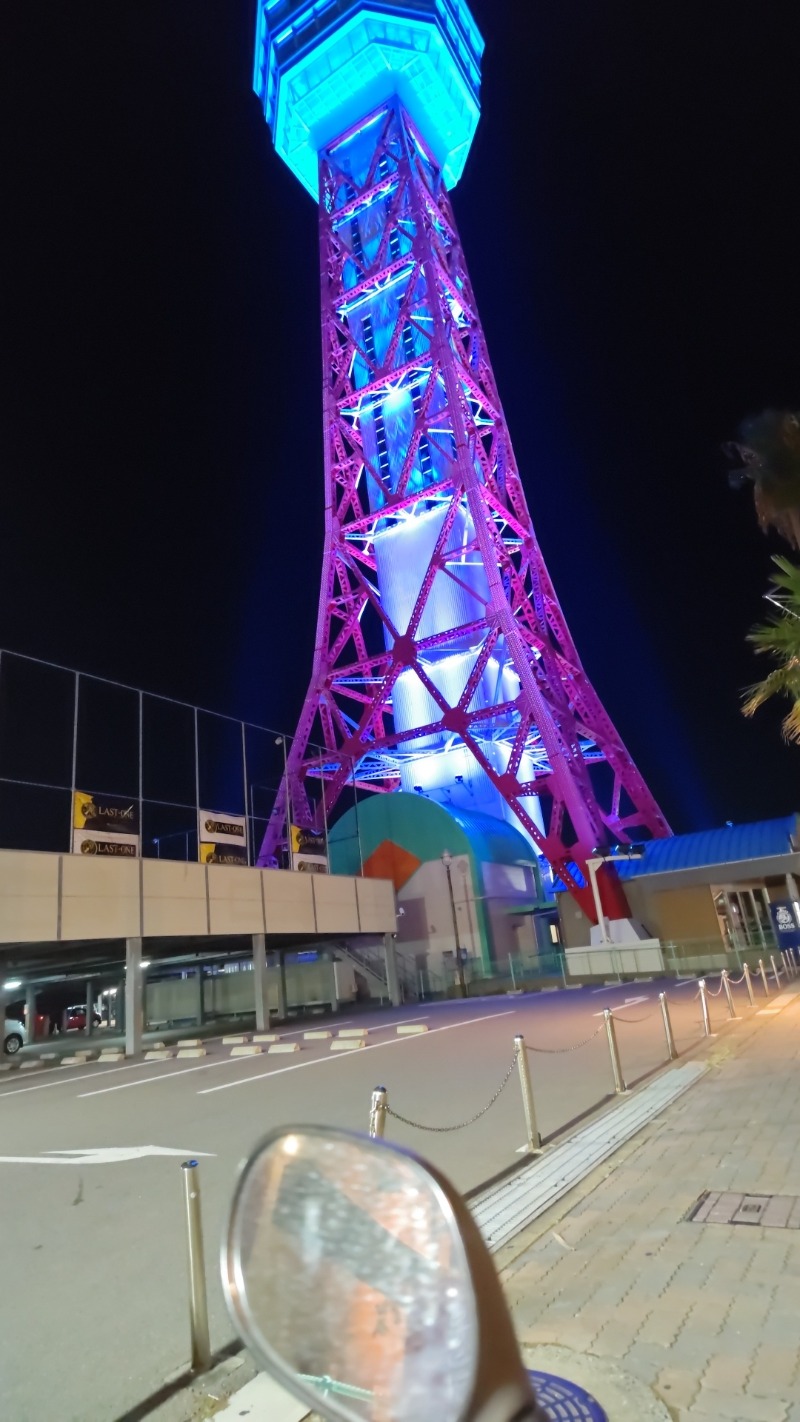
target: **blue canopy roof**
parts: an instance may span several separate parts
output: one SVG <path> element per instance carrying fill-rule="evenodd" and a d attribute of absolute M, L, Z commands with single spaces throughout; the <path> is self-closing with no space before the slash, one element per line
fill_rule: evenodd
<path fill-rule="evenodd" d="M 786 817 L 724 827 L 649 841 L 645 844 L 643 857 L 636 859 L 626 859 L 623 854 L 614 862 L 621 880 L 650 875 L 675 872 L 690 869 L 774 858 L 795 853 L 798 847 L 798 816 L 793 814 Z"/>

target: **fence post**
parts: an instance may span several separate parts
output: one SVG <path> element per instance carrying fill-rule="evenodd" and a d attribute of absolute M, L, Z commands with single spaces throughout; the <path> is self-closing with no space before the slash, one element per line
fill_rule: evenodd
<path fill-rule="evenodd" d="M 659 998 L 668 1052 L 668 1059 L 673 1060 L 677 1058 L 677 1052 L 675 1044 L 669 1012 L 666 992 L 660 992 Z"/>
<path fill-rule="evenodd" d="M 698 983 L 704 1032 L 707 1037 L 711 1035 L 711 1030 L 707 998 L 706 980 L 701 978 Z"/>
<path fill-rule="evenodd" d="M 385 1087 L 379 1086 L 374 1089 L 372 1093 L 369 1122 L 369 1137 L 374 1138 L 383 1138 L 385 1131 L 385 1121 L 387 1109 L 387 1092 Z"/>
<path fill-rule="evenodd" d="M 188 1252 L 190 1329 L 191 1345 L 191 1368 L 195 1373 L 209 1370 L 211 1359 L 202 1224 L 199 1166 L 197 1160 L 182 1162 Z"/>
<path fill-rule="evenodd" d="M 517 1034 L 514 1039 L 514 1044 L 526 1124 L 527 1140 L 527 1148 L 532 1153 L 538 1153 L 541 1148 L 541 1141 L 536 1118 L 534 1098 L 524 1037 Z"/>
<path fill-rule="evenodd" d="M 755 1001 L 750 973 L 748 964 L 745 962 L 743 966 L 743 972 L 750 1005 L 755 1006 Z"/>
<path fill-rule="evenodd" d="M 722 975 L 722 979 L 729 1012 L 729 1016 L 733 1019 L 737 1016 L 728 975 L 727 970 L 723 970 Z"/>
<path fill-rule="evenodd" d="M 627 1089 L 622 1073 L 614 1022 L 611 1011 L 607 1009 L 604 1012 L 604 1018 L 616 1094 L 626 1093 Z"/>
<path fill-rule="evenodd" d="M 769 990 L 766 972 L 763 959 L 759 959 L 758 966 L 761 976 L 766 996 L 769 996 Z"/>
<path fill-rule="evenodd" d="M 780 989 L 780 974 L 775 962 L 774 954 L 770 954 L 770 961 L 775 979 L 776 985 Z"/>

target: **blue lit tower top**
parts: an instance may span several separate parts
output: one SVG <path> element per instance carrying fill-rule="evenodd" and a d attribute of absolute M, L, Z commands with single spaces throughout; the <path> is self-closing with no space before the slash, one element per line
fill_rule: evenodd
<path fill-rule="evenodd" d="M 319 193 L 317 152 L 395 93 L 426 140 L 450 189 L 461 175 L 479 117 L 480 59 L 485 45 L 464 0 L 258 0 L 254 88 L 261 99 L 277 152 L 316 199 Z"/>

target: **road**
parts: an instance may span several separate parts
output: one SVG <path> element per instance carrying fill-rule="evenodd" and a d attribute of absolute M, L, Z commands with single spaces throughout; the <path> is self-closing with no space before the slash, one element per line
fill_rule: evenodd
<path fill-rule="evenodd" d="M 629 1084 L 664 1063 L 666 1052 L 656 982 L 444 1003 L 431 1003 L 290 1025 L 283 1039 L 302 1042 L 301 1053 L 233 1059 L 219 1041 L 210 1042 L 206 1059 L 44 1069 L 16 1073 L 0 1081 L 0 1183 L 4 1207 L 0 1355 L 6 1416 L 29 1422 L 56 1411 L 61 1422 L 110 1422 L 153 1391 L 187 1361 L 188 1338 L 180 1160 L 194 1154 L 200 1157 L 213 1345 L 217 1349 L 232 1337 L 217 1281 L 216 1252 L 237 1166 L 264 1132 L 278 1125 L 317 1121 L 366 1130 L 372 1087 L 383 1084 L 395 1111 L 429 1126 L 451 1126 L 472 1116 L 494 1096 L 512 1060 L 514 1034 L 521 1033 L 528 1043 L 540 1130 L 547 1137 L 603 1100 L 613 1089 L 602 1011 L 614 1008 L 624 1073 Z M 514 1163 L 526 1141 L 519 1086 L 514 1072 L 493 1106 L 472 1125 L 448 1132 L 421 1132 L 390 1118 L 386 1135 L 423 1153 L 466 1191 Z M 701 1021 L 695 986 L 672 983 L 669 992 L 675 1036 L 681 1053 L 700 1040 Z M 302 1041 L 305 1029 L 354 1025 L 370 1028 L 365 1049 L 331 1054 L 329 1041 Z M 398 1037 L 395 1026 L 414 1020 L 429 1028 L 423 1035 Z M 712 1000 L 712 1024 L 728 1020 L 723 997 Z M 134 1149 L 146 1146 L 177 1153 L 135 1156 Z M 750 1011 L 741 988 L 735 996 L 740 1012 Z M 83 1151 L 83 1158 L 54 1154 Z M 98 1154 L 116 1148 L 114 1159 Z"/>

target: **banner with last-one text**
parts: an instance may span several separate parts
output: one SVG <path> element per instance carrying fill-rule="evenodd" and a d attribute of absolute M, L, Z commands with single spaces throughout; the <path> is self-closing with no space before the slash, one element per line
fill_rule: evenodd
<path fill-rule="evenodd" d="M 73 795 L 73 817 L 72 852 L 87 855 L 118 857 L 138 857 L 140 850 L 139 801 L 76 790 Z"/>
<path fill-rule="evenodd" d="M 236 816 L 214 813 L 201 810 L 198 816 L 198 835 L 199 857 L 201 863 L 247 866 L 248 861 L 247 821 L 245 816 Z"/>

